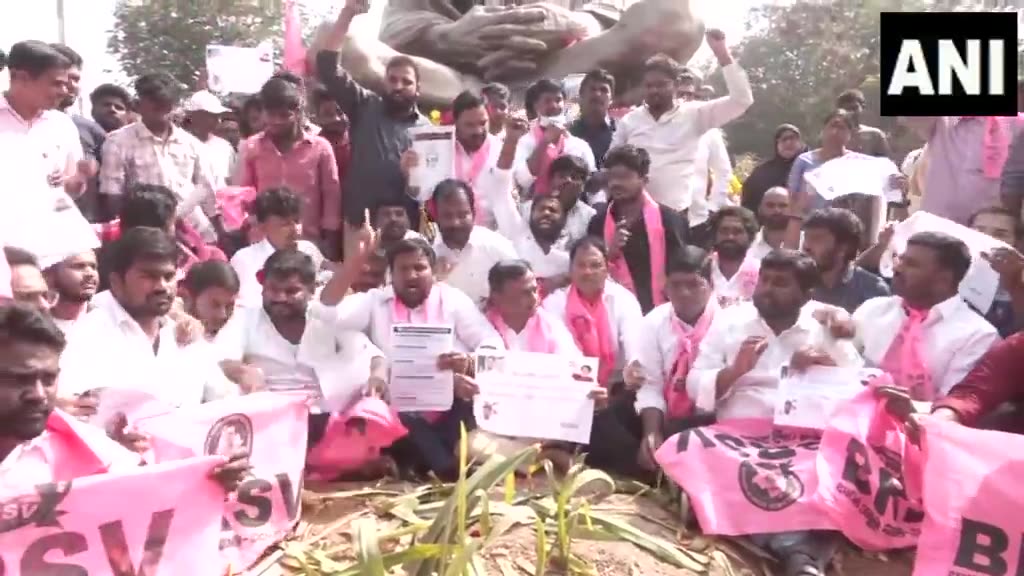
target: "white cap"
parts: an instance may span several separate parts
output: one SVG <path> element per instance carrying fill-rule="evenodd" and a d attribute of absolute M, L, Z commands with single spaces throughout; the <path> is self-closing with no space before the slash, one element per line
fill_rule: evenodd
<path fill-rule="evenodd" d="M 207 90 L 203 90 L 195 93 L 185 102 L 184 109 L 187 112 L 203 111 L 213 114 L 222 114 L 229 111 L 229 108 L 225 107 L 217 96 Z"/>

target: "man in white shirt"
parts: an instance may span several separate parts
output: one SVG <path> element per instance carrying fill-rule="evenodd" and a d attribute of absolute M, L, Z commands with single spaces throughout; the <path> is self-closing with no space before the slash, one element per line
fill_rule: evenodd
<path fill-rule="evenodd" d="M 512 195 L 513 177 L 511 169 L 518 141 L 526 133 L 528 126 L 525 120 L 513 118 L 507 123 L 505 139 L 494 170 L 495 178 L 477 191 L 482 197 L 486 197 L 497 223 L 497 231 L 505 237 L 511 239 L 514 248 L 520 257 L 527 261 L 541 282 L 542 289 L 547 293 L 568 283 L 569 257 L 567 250 L 558 244 L 566 223 L 565 207 L 559 195 L 551 194 L 539 196 L 529 202 L 530 211 L 524 219 Z"/>
<path fill-rule="evenodd" d="M 711 273 L 712 285 L 720 306 L 724 308 L 751 299 L 757 284 L 759 261 L 747 255 L 758 230 L 756 218 L 748 209 L 738 206 L 730 206 L 722 209 L 714 215 L 711 221 L 711 231 L 714 248 Z"/>
<path fill-rule="evenodd" d="M 224 383 L 208 343 L 202 340 L 186 345 L 179 344 L 176 332 L 176 322 L 169 317 L 175 297 L 177 280 L 176 263 L 177 248 L 173 239 L 164 231 L 153 228 L 137 227 L 126 231 L 111 247 L 110 300 L 89 312 L 77 322 L 68 335 L 68 344 L 61 358 L 60 398 L 71 400 L 96 388 L 114 388 L 145 392 L 161 403 L 175 407 L 193 405 L 224 395 Z"/>
<path fill-rule="evenodd" d="M 786 188 L 779 186 L 774 186 L 765 191 L 758 208 L 757 219 L 761 227 L 749 248 L 747 252 L 747 257 L 759 261 L 771 251 L 783 247 L 796 250 L 801 249 L 800 245 L 786 245 L 786 236 L 790 226 L 790 197 L 789 192 Z"/>
<path fill-rule="evenodd" d="M 644 75 L 645 105 L 630 112 L 620 120 L 612 141 L 612 148 L 628 143 L 647 150 L 652 160 L 649 190 L 654 200 L 681 212 L 688 211 L 693 197 L 693 180 L 695 176 L 695 163 L 700 137 L 710 129 L 719 127 L 743 114 L 753 101 L 751 89 L 744 72 L 733 60 L 726 44 L 724 35 L 720 30 L 708 29 L 706 36 L 707 42 L 722 68 L 728 91 L 727 96 L 707 102 L 676 102 L 676 91 L 680 66 L 668 56 L 656 56 L 647 61 Z"/>
<path fill-rule="evenodd" d="M 312 258 L 317 270 L 322 269 L 324 257 L 314 243 L 301 239 L 301 228 L 300 224 L 302 200 L 298 195 L 286 188 L 273 188 L 264 191 L 257 195 L 252 204 L 250 211 L 255 218 L 264 238 L 262 241 L 239 250 L 231 259 L 231 264 L 238 275 L 240 282 L 239 304 L 244 307 L 260 307 L 262 300 L 262 288 L 256 274 L 262 270 L 267 259 L 277 250 L 295 248 L 307 254 Z"/>
<path fill-rule="evenodd" d="M 710 280 L 710 255 L 699 247 L 687 246 L 677 258 L 669 261 L 666 271 L 666 291 L 669 301 L 657 307 L 645 316 L 638 330 L 639 342 L 635 353 L 642 372 L 641 384 L 637 392 L 635 407 L 641 418 L 643 431 L 638 459 L 639 465 L 644 469 L 653 472 L 659 469 L 653 455 L 667 436 L 695 423 L 692 400 L 686 395 L 686 378 L 719 308 L 714 298 Z M 635 384 L 627 380 L 627 385 Z"/>
<path fill-rule="evenodd" d="M 188 129 L 200 142 L 204 149 L 203 159 L 210 167 L 210 177 L 214 192 L 225 186 L 233 173 L 237 154 L 233 146 L 215 133 L 221 121 L 221 116 L 231 110 L 222 104 L 219 98 L 209 91 L 202 90 L 193 94 L 185 103 L 183 107 L 187 115 Z"/>
<path fill-rule="evenodd" d="M 722 129 L 713 128 L 700 136 L 695 159 L 694 177 L 691 183 L 693 194 L 691 208 L 688 213 L 691 229 L 698 227 L 707 222 L 709 216 L 724 206 L 736 204 L 729 195 L 733 171 Z"/>
<path fill-rule="evenodd" d="M 511 241 L 502 235 L 487 228 L 475 224 L 475 194 L 463 181 L 448 179 L 436 186 L 432 196 L 439 233 L 432 246 L 442 269 L 448 271 L 445 280 L 447 284 L 462 291 L 478 306 L 482 305 L 489 293 L 487 275 L 492 266 L 499 261 L 518 257 Z"/>
<path fill-rule="evenodd" d="M 393 284 L 361 293 L 349 293 L 353 280 L 359 276 L 366 260 L 374 250 L 375 240 L 367 223 L 359 232 L 340 271 L 332 277 L 320 294 L 320 301 L 311 303 L 310 314 L 314 321 L 325 323 L 327 329 L 361 331 L 387 356 L 391 351 L 391 327 L 395 323 L 446 324 L 454 327 L 455 350 L 438 357 L 438 369 L 454 371 L 455 401 L 449 411 L 431 418 L 411 413 L 400 415 L 410 434 L 394 445 L 397 462 L 418 469 L 428 468 L 442 478 L 457 477 L 458 467 L 454 455 L 462 424 L 473 422 L 471 401 L 476 386 L 460 376 L 468 372 L 468 354 L 482 346 L 504 349 L 503 341 L 476 305 L 462 292 L 436 280 L 437 258 L 429 243 L 421 239 L 400 240 L 387 254 Z"/>
<path fill-rule="evenodd" d="M 533 188 L 532 196 L 548 193 L 551 189 L 548 174 L 549 167 L 554 159 L 563 155 L 572 155 L 582 158 L 590 172 L 596 171 L 596 163 L 592 149 L 586 141 L 569 133 L 565 107 L 565 95 L 561 84 L 549 79 L 542 79 L 530 86 L 530 93 L 534 100 L 528 104 L 539 118 L 532 126 L 528 137 L 520 139 L 516 150 L 515 169 L 515 180 L 524 191 Z"/>
<path fill-rule="evenodd" d="M 959 294 L 959 287 L 971 264 L 970 252 L 962 241 L 945 233 L 923 232 L 911 236 L 894 269 L 892 284 L 894 296 L 874 298 L 863 303 L 853 314 L 854 341 L 869 365 L 882 368 L 892 375 L 896 384 L 908 388 L 914 400 L 938 400 L 966 376 L 985 352 L 1000 340 L 997 331 L 981 315 L 970 309 Z"/>
<path fill-rule="evenodd" d="M 86 313 L 91 299 L 96 293 L 98 286 L 98 271 L 95 251 L 89 250 L 64 259 L 44 272 L 50 290 L 57 295 L 50 312 L 57 326 L 66 334 L 78 319 Z"/>
<path fill-rule="evenodd" d="M 453 101 L 452 108 L 455 124 L 454 177 L 468 183 L 475 190 L 479 190 L 490 177 L 502 147 L 502 140 L 488 132 L 489 118 L 484 99 L 469 90 L 461 92 Z M 496 225 L 493 213 L 485 196 L 481 195 L 475 208 L 476 224 L 493 229 Z M 513 188 L 509 182 L 509 193 Z"/>
<path fill-rule="evenodd" d="M 764 258 L 753 302 L 746 302 L 717 314 L 707 335 L 701 342 L 699 353 L 687 377 L 687 393 L 699 411 L 714 411 L 719 421 L 740 418 L 771 419 L 774 413 L 775 393 L 780 379 L 787 370 L 800 370 L 812 365 L 860 366 L 861 359 L 849 341 L 835 341 L 813 314 L 823 306 L 809 299 L 811 291 L 819 279 L 813 260 L 797 252 L 777 249 Z M 776 534 L 751 536 L 757 543 L 777 556 L 785 565 L 784 574 L 823 575 L 835 547 L 835 540 L 829 532 L 783 532 Z"/>

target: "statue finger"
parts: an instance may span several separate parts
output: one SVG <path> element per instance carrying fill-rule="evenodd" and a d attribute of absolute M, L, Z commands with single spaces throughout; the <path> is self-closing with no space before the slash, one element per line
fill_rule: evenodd
<path fill-rule="evenodd" d="M 519 36 L 510 36 L 504 40 L 501 47 L 505 49 L 523 56 L 542 54 L 548 52 L 548 47 L 546 43 L 536 39 Z"/>
<path fill-rule="evenodd" d="M 488 29 L 502 25 L 532 25 L 541 23 L 546 20 L 546 13 L 543 9 L 535 8 L 524 8 L 522 9 L 507 10 L 491 13 L 486 13 L 481 16 L 481 24 L 488 27 Z"/>
<path fill-rule="evenodd" d="M 523 77 L 535 72 L 537 68 L 537 64 L 529 60 L 514 59 L 508 60 L 497 66 L 485 72 L 485 79 L 489 81 L 496 81 L 519 78 Z"/>

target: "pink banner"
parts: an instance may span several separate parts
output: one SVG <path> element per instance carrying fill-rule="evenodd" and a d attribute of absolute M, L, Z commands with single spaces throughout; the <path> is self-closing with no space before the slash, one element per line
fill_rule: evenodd
<path fill-rule="evenodd" d="M 193 458 L 187 460 L 145 467 L 128 474 L 103 474 L 66 482 L 38 485 L 34 493 L 0 494 L 0 575 L 5 576 L 142 576 L 219 576 L 223 573 L 217 549 L 225 495 L 223 489 L 209 478 L 209 472 L 223 458 Z"/>
<path fill-rule="evenodd" d="M 735 420 L 685 431 L 670 438 L 658 450 L 655 457 L 668 476 L 686 491 L 704 534 L 740 535 L 834 528 L 829 519 L 812 501 L 818 485 L 815 463 L 820 437 L 818 432 L 793 429 L 775 429 L 770 421 L 752 420 Z"/>
<path fill-rule="evenodd" d="M 925 517 L 918 542 L 914 576 L 1010 576 L 1024 573 L 1024 542 L 1024 516 L 1021 512 L 1020 484 L 1024 474 L 1024 436 L 999 432 L 975 430 L 951 423 L 925 419 L 922 444 L 925 456 L 923 482 Z"/>
<path fill-rule="evenodd" d="M 855 544 L 870 551 L 912 547 L 917 543 L 924 515 L 920 500 L 908 496 L 904 473 L 920 474 L 920 450 L 907 441 L 902 425 L 884 409 L 884 402 L 878 400 L 872 387 L 866 389 L 840 407 L 830 420 L 823 434 L 817 463 L 818 479 L 817 501 L 839 529 Z"/>
<path fill-rule="evenodd" d="M 266 548 L 286 537 L 299 518 L 303 470 L 305 462 L 308 429 L 306 395 L 264 392 L 208 403 L 136 422 L 139 430 L 150 435 L 154 458 L 158 462 L 205 454 L 227 455 L 242 450 L 249 450 L 253 476 L 244 480 L 225 508 L 220 544 L 224 568 L 243 570 L 258 560 Z"/>

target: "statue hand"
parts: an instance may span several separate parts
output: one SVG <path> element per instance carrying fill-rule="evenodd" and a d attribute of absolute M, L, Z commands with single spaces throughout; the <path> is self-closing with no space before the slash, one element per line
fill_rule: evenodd
<path fill-rule="evenodd" d="M 600 23 L 590 14 L 572 11 L 557 5 L 543 2 L 507 9 L 512 13 L 528 11 L 534 12 L 539 11 L 544 15 L 542 20 L 525 24 L 510 23 L 492 26 L 485 31 L 483 37 L 494 49 L 509 49 L 513 51 L 534 51 L 538 42 L 544 44 L 548 50 L 559 50 L 573 41 L 595 36 L 602 31 Z"/>
<path fill-rule="evenodd" d="M 529 7 L 511 10 L 501 7 L 491 7 L 475 6 L 455 22 L 428 28 L 427 42 L 432 45 L 432 51 L 440 52 L 447 55 L 451 60 L 467 64 L 476 64 L 497 49 L 493 41 L 485 41 L 483 37 L 496 27 L 507 25 L 530 27 L 538 25 L 544 21 L 546 15 L 543 10 Z"/>

